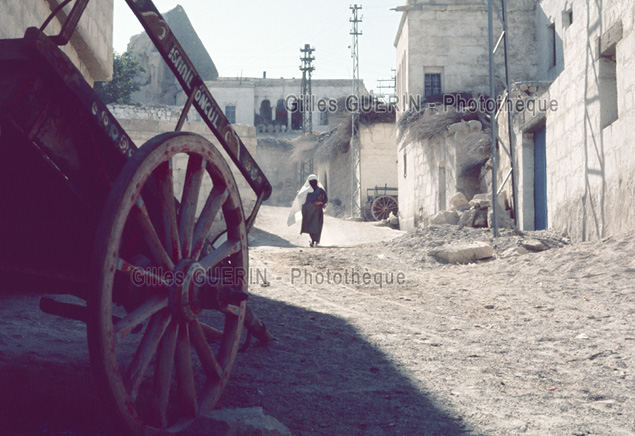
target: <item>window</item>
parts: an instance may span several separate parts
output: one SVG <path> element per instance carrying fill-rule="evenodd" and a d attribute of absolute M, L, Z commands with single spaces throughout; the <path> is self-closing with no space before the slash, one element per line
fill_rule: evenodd
<path fill-rule="evenodd" d="M 617 46 L 623 35 L 623 29 L 621 20 L 616 23 L 603 34 L 600 39 L 600 55 L 598 68 L 599 82 L 599 89 L 601 117 L 601 125 L 603 129 L 608 126 L 618 119 L 619 115 L 618 108 L 618 96 L 616 54 Z"/>
<path fill-rule="evenodd" d="M 229 105 L 225 106 L 225 115 L 230 123 L 233 124 L 237 123 L 236 122 L 236 106 L 232 105 Z"/>
<path fill-rule="evenodd" d="M 562 20 L 563 28 L 568 28 L 573 22 L 573 9 L 571 8 L 562 12 Z"/>
<path fill-rule="evenodd" d="M 435 95 L 441 94 L 441 73 L 425 73 L 425 98 Z"/>
<path fill-rule="evenodd" d="M 599 83 L 601 128 L 606 128 L 619 118 L 617 99 L 618 95 L 616 68 L 616 61 L 614 57 L 610 56 L 602 56 L 599 60 Z"/>
<path fill-rule="evenodd" d="M 548 26 L 548 49 L 549 63 L 548 65 L 550 69 L 555 66 L 557 62 L 557 53 L 556 49 L 557 43 L 557 36 L 556 32 L 555 23 L 553 23 Z"/>

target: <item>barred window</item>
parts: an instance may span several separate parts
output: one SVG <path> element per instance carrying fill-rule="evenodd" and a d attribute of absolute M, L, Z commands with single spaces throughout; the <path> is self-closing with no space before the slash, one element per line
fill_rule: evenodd
<path fill-rule="evenodd" d="M 441 73 L 425 73 L 425 97 L 441 94 Z"/>

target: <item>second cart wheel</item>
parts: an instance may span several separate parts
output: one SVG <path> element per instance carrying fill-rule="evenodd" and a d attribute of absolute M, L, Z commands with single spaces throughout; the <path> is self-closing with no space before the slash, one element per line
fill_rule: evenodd
<path fill-rule="evenodd" d="M 100 222 L 93 256 L 89 305 L 88 336 L 91 361 L 99 381 L 127 431 L 136 434 L 152 434 L 155 430 L 180 425 L 216 405 L 229 379 L 239 345 L 245 314 L 248 278 L 248 251 L 244 215 L 238 191 L 230 169 L 220 153 L 203 137 L 187 133 L 166 133 L 151 139 L 130 158 L 112 188 Z"/>
<path fill-rule="evenodd" d="M 372 203 L 371 208 L 371 213 L 375 220 L 383 220 L 388 218 L 391 212 L 397 216 L 398 210 L 398 205 L 396 200 L 391 196 L 386 195 L 382 195 L 375 198 Z"/>

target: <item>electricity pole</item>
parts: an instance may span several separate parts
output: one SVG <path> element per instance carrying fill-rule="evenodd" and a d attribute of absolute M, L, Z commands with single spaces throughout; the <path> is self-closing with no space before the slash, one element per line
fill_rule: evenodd
<path fill-rule="evenodd" d="M 313 100 L 312 96 L 311 77 L 314 70 L 312 63 L 315 59 L 311 54 L 316 50 L 306 43 L 300 50 L 302 54 L 300 69 L 302 72 L 302 90 L 301 94 L 302 126 L 303 135 L 312 134 L 313 130 L 312 125 L 312 104 Z M 305 180 L 308 176 L 313 173 L 313 158 L 301 163 L 300 176 L 300 180 Z"/>
<path fill-rule="evenodd" d="M 359 29 L 359 25 L 362 21 L 357 12 L 363 7 L 356 4 L 350 7 L 353 17 L 349 20 L 352 24 L 352 28 L 350 32 L 352 36 L 351 55 L 353 59 L 353 71 L 352 94 L 356 100 L 352 115 L 351 149 L 352 171 L 351 177 L 352 181 L 351 202 L 351 217 L 357 218 L 361 218 L 362 206 L 361 167 L 361 160 L 360 119 L 361 92 L 359 74 L 359 55 L 358 38 L 362 33 Z"/>

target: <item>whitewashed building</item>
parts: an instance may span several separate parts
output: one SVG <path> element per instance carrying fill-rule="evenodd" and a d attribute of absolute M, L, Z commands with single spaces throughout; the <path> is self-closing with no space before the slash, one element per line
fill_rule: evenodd
<path fill-rule="evenodd" d="M 523 230 L 551 228 L 567 233 L 575 240 L 595 239 L 635 229 L 635 157 L 631 151 L 633 140 L 627 129 L 635 122 L 635 34 L 633 30 L 635 3 L 628 0 L 608 0 L 599 3 L 582 0 L 521 0 L 508 2 L 510 10 L 510 77 L 513 84 L 512 98 L 535 105 L 532 109 L 514 113 L 515 165 L 517 224 Z M 487 28 L 486 1 L 466 0 L 420 1 L 410 1 L 401 9 L 404 15 L 396 38 L 398 93 L 429 93 L 427 84 L 440 82 L 434 93 L 465 91 L 485 94 L 488 89 Z M 510 167 L 509 156 L 499 147 L 497 180 L 500 187 Z M 510 144 L 506 131 L 506 112 L 499 123 L 503 142 Z M 502 193 L 509 205 L 512 201 L 511 184 L 508 180 Z M 435 208 L 426 203 L 422 209 L 430 210 Z M 414 198 L 415 203 L 429 200 Z"/>

